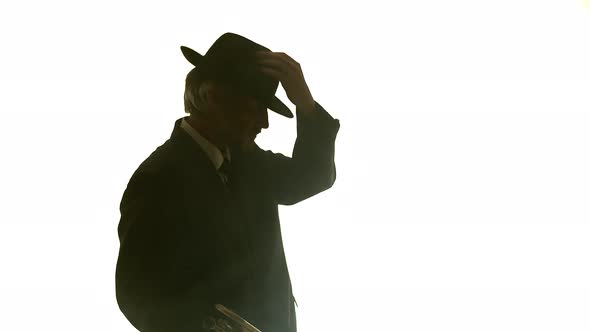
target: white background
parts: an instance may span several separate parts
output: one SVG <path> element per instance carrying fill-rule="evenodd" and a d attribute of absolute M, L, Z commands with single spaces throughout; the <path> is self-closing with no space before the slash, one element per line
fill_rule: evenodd
<path fill-rule="evenodd" d="M 344 2 L 206 1 L 7 1 L 0 4 L 0 140 L 1 144 L 0 201 L 0 331 L 134 331 L 119 310 L 115 300 L 114 277 L 118 248 L 119 202 L 132 172 L 151 152 L 169 138 L 175 120 L 185 115 L 182 100 L 185 74 L 192 68 L 178 49 L 183 44 L 204 54 L 217 37 L 226 32 L 239 33 L 277 52 L 285 52 L 300 63 L 313 96 L 342 124 L 336 142 L 337 181 L 329 190 L 293 206 L 280 206 L 285 246 L 295 292 L 299 331 L 590 331 L 590 155 L 590 0 L 531 0 L 459 1 L 416 0 Z M 259 146 L 290 156 L 296 135 L 295 121 L 269 112 L 270 127 L 257 137 Z M 294 111 L 281 86 L 276 94 Z"/>

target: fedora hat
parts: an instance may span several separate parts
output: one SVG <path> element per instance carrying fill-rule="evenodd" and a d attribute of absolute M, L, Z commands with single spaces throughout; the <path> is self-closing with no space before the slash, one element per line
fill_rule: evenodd
<path fill-rule="evenodd" d="M 256 61 L 255 54 L 258 50 L 269 51 L 271 50 L 249 39 L 234 33 L 226 32 L 218 38 L 204 55 L 201 54 L 186 46 L 181 46 L 181 50 L 185 58 L 196 67 L 189 74 L 194 74 L 201 82 L 209 79 L 226 84 L 237 91 L 254 97 L 269 109 L 288 118 L 293 118 L 294 116 L 290 109 L 280 100 L 275 96 L 279 81 L 260 71 L 259 66 Z"/>

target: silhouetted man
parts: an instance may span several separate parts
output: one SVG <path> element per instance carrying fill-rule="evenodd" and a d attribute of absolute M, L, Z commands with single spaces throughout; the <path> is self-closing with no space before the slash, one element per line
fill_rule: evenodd
<path fill-rule="evenodd" d="M 285 53 L 274 52 L 237 34 L 224 33 L 211 47 L 204 56 L 186 47 L 181 48 L 186 59 L 196 66 L 187 76 L 185 90 L 185 112 L 191 115 L 176 120 L 170 139 L 156 149 L 134 172 L 123 195 L 120 207 L 121 217 L 118 229 L 120 249 L 116 272 L 116 294 L 120 309 L 134 326 L 141 331 L 206 331 L 203 325 L 207 318 L 215 315 L 214 304 L 220 303 L 234 311 L 264 332 L 296 331 L 294 300 L 282 242 L 277 204 L 292 205 L 330 188 L 337 178 L 334 160 L 335 140 L 340 124 L 314 100 L 306 84 L 299 64 Z M 254 141 L 256 134 L 268 126 L 267 108 L 292 119 L 292 112 L 275 96 L 279 80 L 291 102 L 296 105 L 297 137 L 291 159 L 279 153 L 260 149 Z"/>

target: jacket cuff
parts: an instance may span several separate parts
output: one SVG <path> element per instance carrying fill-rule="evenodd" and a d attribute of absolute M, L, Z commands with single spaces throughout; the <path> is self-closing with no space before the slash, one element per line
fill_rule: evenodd
<path fill-rule="evenodd" d="M 339 119 L 335 119 L 315 100 L 315 110 L 309 114 L 302 115 L 298 113 L 297 116 L 297 130 L 298 136 L 309 136 L 331 138 L 335 137 L 340 127 Z"/>

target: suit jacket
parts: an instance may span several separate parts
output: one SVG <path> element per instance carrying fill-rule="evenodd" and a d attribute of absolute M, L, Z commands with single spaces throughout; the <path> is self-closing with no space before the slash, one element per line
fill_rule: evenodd
<path fill-rule="evenodd" d="M 297 114 L 297 137 L 291 158 L 256 146 L 251 152 L 242 154 L 232 152 L 232 189 L 228 191 L 213 165 L 199 145 L 179 126 L 182 118 L 176 120 L 170 139 L 156 149 L 134 172 L 123 194 L 120 206 L 121 217 L 118 228 L 120 247 L 116 270 L 116 296 L 120 309 L 131 323 L 140 331 L 200 331 L 203 318 L 213 312 L 213 303 L 221 303 L 233 310 L 265 332 L 296 331 L 292 289 L 284 253 L 277 204 L 291 205 L 315 195 L 331 187 L 337 178 L 334 160 L 335 140 L 340 124 L 316 101 L 316 111 L 309 115 Z"/>

